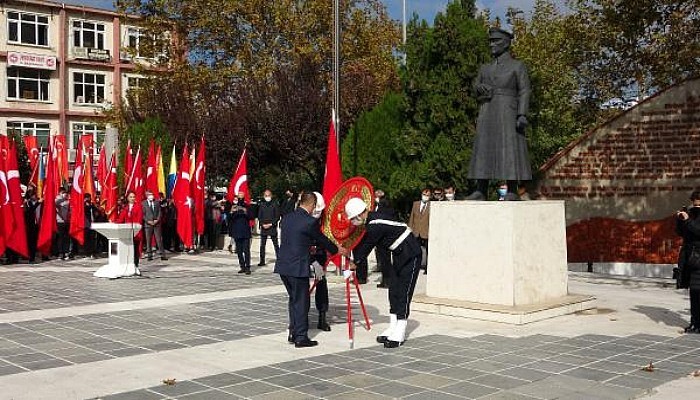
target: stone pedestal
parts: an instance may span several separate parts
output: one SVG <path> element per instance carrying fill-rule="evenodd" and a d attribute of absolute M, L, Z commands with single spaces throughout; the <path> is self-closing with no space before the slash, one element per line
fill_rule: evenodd
<path fill-rule="evenodd" d="M 126 224 L 106 223 L 93 223 L 91 228 L 106 237 L 109 242 L 108 247 L 109 263 L 99 269 L 92 275 L 96 277 L 114 279 L 121 277 L 136 275 L 140 273 L 134 262 L 137 256 L 134 251 L 134 245 L 133 238 L 138 233 L 141 228 L 141 224 L 124 223 Z"/>
<path fill-rule="evenodd" d="M 426 296 L 417 295 L 412 308 L 416 310 L 519 324 L 573 312 L 593 307 L 593 298 L 568 294 L 565 214 L 563 201 L 488 202 L 462 201 L 461 202 L 431 202 L 430 233 Z"/>

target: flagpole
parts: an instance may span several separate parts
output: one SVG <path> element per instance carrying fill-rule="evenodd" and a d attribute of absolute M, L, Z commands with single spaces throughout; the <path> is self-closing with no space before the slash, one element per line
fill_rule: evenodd
<path fill-rule="evenodd" d="M 340 14 L 340 0 L 335 0 L 334 3 L 334 79 L 334 108 L 336 111 L 336 118 L 335 122 L 337 147 L 340 154 L 340 134 L 341 130 L 340 119 L 340 105 L 341 101 L 340 96 L 340 42 L 341 29 Z"/>

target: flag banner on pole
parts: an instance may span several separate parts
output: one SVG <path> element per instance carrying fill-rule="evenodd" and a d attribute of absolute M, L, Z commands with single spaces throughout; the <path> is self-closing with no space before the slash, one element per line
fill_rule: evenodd
<path fill-rule="evenodd" d="M 51 251 L 53 235 L 57 231 L 55 199 L 58 193 L 57 180 L 56 176 L 58 173 L 58 163 L 55 148 L 55 142 L 49 145 L 49 150 L 46 162 L 46 176 L 43 194 L 44 201 L 41 207 L 41 220 L 37 244 L 37 250 L 43 255 L 47 257 L 51 255 Z"/>
<path fill-rule="evenodd" d="M 108 167 L 106 157 L 105 145 L 104 142 L 101 146 L 100 151 L 98 162 L 96 177 L 99 191 L 103 192 L 105 185 L 108 171 Z"/>
<path fill-rule="evenodd" d="M 158 194 L 162 193 L 164 197 L 167 192 L 163 165 L 162 150 L 161 146 L 157 146 L 156 159 L 157 170 L 156 168 L 158 187 Z"/>
<path fill-rule="evenodd" d="M 22 191 L 20 184 L 20 179 L 17 155 L 17 146 L 13 143 L 10 148 L 7 166 L 7 179 L 10 202 L 14 219 L 14 231 L 8 238 L 6 246 L 14 251 L 22 257 L 29 258 L 29 254 L 23 206 Z"/>
<path fill-rule="evenodd" d="M 250 204 L 251 197 L 248 186 L 247 167 L 247 148 L 244 148 L 233 176 L 230 182 L 227 193 L 227 200 L 232 202 L 237 198 L 238 193 L 243 192 L 246 203 Z"/>
<path fill-rule="evenodd" d="M 66 138 L 64 134 L 59 134 L 54 136 L 54 149 L 57 159 L 57 170 L 56 179 L 59 187 L 63 185 L 64 182 L 68 180 L 69 176 L 68 159 L 67 153 Z"/>
<path fill-rule="evenodd" d="M 94 154 L 94 141 L 92 135 L 83 135 L 81 138 L 83 158 L 83 162 L 84 178 L 82 182 L 83 194 L 89 194 L 94 201 L 96 192 L 93 170 Z"/>
<path fill-rule="evenodd" d="M 35 188 L 38 187 L 38 172 L 40 152 L 36 136 L 28 135 L 23 136 L 23 140 L 27 153 L 30 165 L 30 168 L 32 172 L 29 180 L 29 184 L 34 186 Z"/>
<path fill-rule="evenodd" d="M 105 178 L 105 185 L 102 193 L 102 199 L 106 213 L 110 222 L 115 222 L 117 215 L 118 191 L 116 157 L 116 153 L 113 153 L 111 157 L 109 165 L 107 169 L 107 174 Z"/>
<path fill-rule="evenodd" d="M 190 182 L 191 178 L 190 173 L 190 152 L 186 143 L 183 151 L 180 165 L 180 169 L 174 191 L 173 197 L 177 211 L 177 232 L 181 240 L 186 248 L 192 248 L 193 242 L 193 235 L 192 212 L 193 203 L 190 191 L 191 187 Z"/>
<path fill-rule="evenodd" d="M 125 156 L 124 168 L 123 173 L 124 174 L 123 179 L 123 183 L 126 190 L 128 192 L 133 170 L 133 163 L 134 163 L 132 151 L 131 144 L 130 140 L 129 140 L 126 147 Z"/>
<path fill-rule="evenodd" d="M 9 144 L 8 137 L 4 135 L 0 135 L 0 217 L 2 217 L 2 221 L 0 221 L 0 254 L 5 252 L 7 242 L 11 236 L 14 229 L 14 216 L 10 201 L 10 196 L 7 179 L 6 168 L 6 164 L 8 160 L 9 152 Z"/>
<path fill-rule="evenodd" d="M 151 140 L 149 146 L 147 157 L 146 168 L 145 189 L 151 191 L 157 199 L 159 198 L 158 177 L 157 173 L 158 169 L 157 164 L 157 160 L 155 144 L 153 140 Z"/>
<path fill-rule="evenodd" d="M 76 159 L 70 192 L 70 208 L 69 231 L 70 236 L 76 240 L 80 245 L 84 245 L 84 234 L 85 224 L 84 205 L 83 192 L 82 188 L 84 183 L 84 179 L 83 148 L 81 146 L 76 149 Z"/>
<path fill-rule="evenodd" d="M 178 172 L 178 168 L 175 149 L 175 145 L 173 147 L 171 155 L 167 184 L 167 194 L 166 192 L 168 198 L 172 198 L 175 185 L 176 185 Z"/>
<path fill-rule="evenodd" d="M 42 148 L 40 149 L 38 171 L 37 176 L 38 174 L 37 183 L 37 195 L 39 199 L 43 199 L 43 190 L 44 184 L 46 177 L 46 161 L 47 155 L 45 155 Z"/>
<path fill-rule="evenodd" d="M 335 111 L 333 111 L 329 129 L 325 170 L 322 194 L 327 204 L 341 186 L 343 182 L 342 173 L 337 143 L 337 135 L 335 127 Z M 340 266 L 342 261 L 340 255 L 329 256 L 329 262 L 333 262 L 336 266 Z"/>
<path fill-rule="evenodd" d="M 195 221 L 196 231 L 198 235 L 204 235 L 205 223 L 204 219 L 205 217 L 205 175 L 206 171 L 205 162 L 205 154 L 206 154 L 204 137 L 202 137 L 198 153 L 197 154 L 197 160 L 193 182 L 194 182 L 193 193 L 195 205 Z"/>

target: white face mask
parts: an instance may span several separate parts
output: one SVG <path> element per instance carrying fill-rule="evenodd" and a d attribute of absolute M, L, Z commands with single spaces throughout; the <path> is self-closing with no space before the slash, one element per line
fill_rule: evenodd
<path fill-rule="evenodd" d="M 430 197 L 426 195 L 422 195 L 421 197 L 421 201 L 425 203 L 429 201 Z"/>
<path fill-rule="evenodd" d="M 153 201 L 154 199 L 154 195 L 148 195 L 147 198 L 149 201 Z"/>
<path fill-rule="evenodd" d="M 323 210 L 314 210 L 311 215 L 312 215 L 313 218 L 318 219 L 320 218 L 323 212 Z"/>
<path fill-rule="evenodd" d="M 447 197 L 445 198 L 450 201 L 454 200 L 455 195 L 452 193 L 448 193 L 444 195 Z"/>
<path fill-rule="evenodd" d="M 266 202 L 270 202 L 272 199 L 272 197 L 270 196 L 265 196 L 264 199 Z"/>

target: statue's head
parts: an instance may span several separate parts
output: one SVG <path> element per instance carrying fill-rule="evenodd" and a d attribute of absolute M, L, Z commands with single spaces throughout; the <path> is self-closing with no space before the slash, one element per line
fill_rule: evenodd
<path fill-rule="evenodd" d="M 509 50 L 513 35 L 509 32 L 499 28 L 489 28 L 489 45 L 491 50 L 492 56 L 497 57 L 501 55 Z"/>

